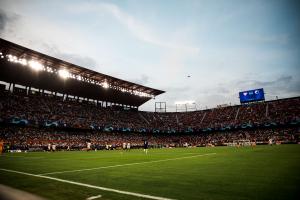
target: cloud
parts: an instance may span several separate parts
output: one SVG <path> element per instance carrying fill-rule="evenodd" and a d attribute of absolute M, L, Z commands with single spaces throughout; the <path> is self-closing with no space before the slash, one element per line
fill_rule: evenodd
<path fill-rule="evenodd" d="M 2 9 L 0 9 L 0 31 L 4 30 L 5 29 L 6 23 L 8 19 L 7 15 L 4 13 Z"/>
<path fill-rule="evenodd" d="M 98 70 L 99 69 L 96 60 L 90 57 L 84 56 L 77 54 L 72 54 L 62 53 L 62 52 L 58 54 L 54 54 L 54 56 L 70 62 L 77 65 L 90 69 Z"/>
<path fill-rule="evenodd" d="M 164 88 L 168 91 L 177 93 L 175 92 L 185 92 L 190 91 L 191 87 L 187 86 L 175 87 L 170 86 L 172 87 L 170 87 Z"/>
<path fill-rule="evenodd" d="M 60 50 L 56 45 L 52 44 L 42 43 L 43 49 L 47 52 L 54 57 L 67 61 L 80 66 L 91 69 L 96 69 L 98 66 L 98 64 L 96 60 L 90 57 L 77 54 L 73 53 L 66 53 Z"/>
<path fill-rule="evenodd" d="M 300 79 L 295 77 L 291 75 L 281 75 L 279 77 L 269 81 L 264 81 L 252 79 L 250 80 L 240 80 L 230 83 L 229 86 L 232 85 L 233 88 L 233 86 L 240 91 L 259 88 L 264 88 L 264 90 L 266 94 L 266 98 L 267 100 L 274 99 L 275 96 L 279 96 L 281 98 L 285 98 L 289 97 L 298 96 L 300 95 Z"/>
<path fill-rule="evenodd" d="M 146 74 L 142 74 L 140 77 L 135 79 L 129 80 L 130 81 L 138 84 L 145 85 L 149 82 L 149 76 L 145 75 Z"/>
<path fill-rule="evenodd" d="M 79 3 L 81 4 L 70 5 L 66 8 L 69 12 L 82 15 L 87 14 L 91 14 L 95 17 L 100 17 L 107 14 L 117 20 L 117 22 L 128 30 L 128 32 L 138 40 L 154 46 L 161 55 L 157 60 L 157 61 L 152 67 L 164 74 L 168 74 L 168 80 L 166 78 L 160 82 L 168 81 L 170 83 L 176 81 L 177 77 L 182 73 L 187 61 L 198 56 L 200 51 L 199 47 L 195 47 L 187 44 L 191 43 L 188 36 L 191 30 L 187 27 L 172 27 L 169 32 L 160 33 L 160 27 L 154 27 L 140 19 L 130 14 L 113 3 L 92 2 Z M 152 80 L 154 79 L 152 74 Z"/>
<path fill-rule="evenodd" d="M 242 87 L 254 88 L 263 87 L 285 87 L 289 85 L 290 85 L 293 80 L 293 77 L 290 75 L 283 75 L 278 78 L 274 80 L 269 81 L 251 80 L 240 80 L 236 83 Z"/>
<path fill-rule="evenodd" d="M 266 31 L 258 32 L 253 29 L 239 32 L 231 26 L 236 25 L 236 29 L 242 29 L 240 25 L 247 25 L 248 21 L 245 17 L 245 9 L 235 9 L 232 13 L 232 5 L 224 12 L 215 13 L 208 7 L 202 6 L 204 14 L 197 9 L 197 13 L 203 14 L 189 16 L 189 13 L 174 10 L 152 18 L 147 18 L 155 12 L 148 8 L 141 16 L 134 14 L 144 12 L 135 6 L 127 4 L 98 1 L 82 1 L 71 4 L 63 3 L 58 7 L 54 4 L 48 4 L 40 3 L 32 4 L 9 1 L 6 6 L 0 6 L 0 36 L 13 42 L 88 68 L 96 68 L 100 71 L 99 63 L 106 67 L 103 72 L 144 85 L 144 84 L 164 90 L 166 94 L 158 96 L 155 101 L 165 101 L 172 106 L 173 102 L 183 100 L 196 100 L 197 104 L 212 107 L 217 105 L 232 102 L 239 103 L 238 91 L 264 87 L 268 98 L 274 95 L 281 97 L 299 96 L 300 92 L 299 69 L 299 60 L 297 56 L 299 51 L 299 38 L 295 31 L 290 31 L 288 27 L 286 31 L 272 31 L 270 35 Z M 185 20 L 167 24 L 162 28 L 157 22 L 170 14 Z M 153 110 L 154 99 L 145 105 Z M 243 7 L 252 15 L 253 8 L 248 10 L 248 5 Z M 57 9 L 55 15 L 50 12 L 53 8 Z M 186 74 L 192 75 L 191 79 L 186 79 Z M 146 23 L 146 19 L 151 19 L 151 23 Z M 224 6 L 218 4 L 222 11 Z M 247 24 L 240 23 L 245 19 Z M 254 46 L 248 45 L 249 40 Z M 291 44 L 297 48 L 291 49 Z M 205 16 L 205 12 L 212 13 Z M 231 39 L 232 32 L 235 38 Z M 45 5 L 49 6 L 45 11 Z M 243 73 L 248 75 L 243 77 Z"/>
<path fill-rule="evenodd" d="M 192 54 L 196 54 L 199 52 L 199 48 L 195 47 L 186 46 L 186 45 L 179 44 L 173 41 L 168 42 L 168 38 L 163 39 L 158 36 L 155 31 L 141 21 L 125 12 L 116 5 L 111 3 L 85 3 L 69 6 L 69 10 L 73 12 L 77 12 L 82 13 L 80 12 L 88 13 L 92 12 L 97 13 L 103 13 L 104 10 L 112 15 L 123 25 L 137 38 L 142 41 L 155 45 L 166 48 L 176 49 L 187 52 Z"/>
<path fill-rule="evenodd" d="M 167 92 L 166 93 L 157 97 L 156 100 L 157 101 L 167 102 L 170 107 L 174 106 L 176 101 L 181 101 L 194 100 L 196 100 L 191 98 L 193 98 L 191 94 L 193 92 L 191 87 L 189 86 L 181 86 L 177 87 L 168 87 L 161 89 Z"/>
<path fill-rule="evenodd" d="M 2 34 L 8 26 L 7 25 L 14 22 L 19 19 L 20 16 L 16 14 L 10 13 L 5 12 L 3 9 L 0 9 L 0 34 Z"/>
<path fill-rule="evenodd" d="M 47 38 L 47 34 L 39 34 L 39 32 L 35 32 L 33 27 L 41 22 L 37 21 L 31 21 L 27 18 L 21 15 L 18 15 L 11 12 L 6 12 L 0 8 L 0 36 L 9 40 L 38 51 L 43 52 L 49 55 L 72 63 L 81 66 L 91 69 L 95 69 L 99 66 L 96 60 L 91 57 L 78 54 L 71 51 L 66 51 L 61 48 L 61 40 L 51 41 L 43 38 Z M 50 35 L 56 32 L 58 28 L 52 25 L 48 25 L 51 29 L 49 28 L 48 34 Z M 27 29 L 27 32 L 23 33 L 23 29 Z M 58 33 L 63 33 L 62 31 L 57 33 L 57 35 L 61 35 Z M 39 37 L 39 35 L 43 35 L 43 37 Z M 29 25 L 26 23 L 30 21 Z"/>

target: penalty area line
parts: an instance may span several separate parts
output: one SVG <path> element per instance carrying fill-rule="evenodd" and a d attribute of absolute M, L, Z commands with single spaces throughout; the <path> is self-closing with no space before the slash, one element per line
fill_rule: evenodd
<path fill-rule="evenodd" d="M 126 166 L 139 165 L 143 164 L 156 163 L 168 161 L 178 160 L 192 158 L 196 157 L 200 157 L 212 155 L 214 155 L 217 153 L 206 153 L 208 154 L 204 154 L 189 156 L 173 158 L 158 160 L 150 161 L 140 162 L 124 164 L 115 165 L 99 167 L 91 168 L 82 169 L 74 170 L 61 171 L 38 174 L 41 175 L 50 175 L 55 174 L 70 173 L 75 172 L 88 171 L 102 169 L 113 168 Z"/>
<path fill-rule="evenodd" d="M 138 197 L 147 199 L 162 200 L 175 200 L 173 199 L 163 197 L 155 196 L 144 194 L 126 191 L 119 190 L 117 189 L 109 188 L 82 183 L 68 180 L 58 178 L 47 176 L 40 175 L 34 174 L 18 171 L 8 169 L 0 168 L 1 171 L 3 171 L 20 174 L 30 176 L 35 177 L 52 180 L 60 182 L 67 183 L 79 186 L 96 189 L 104 191 L 112 192 L 126 195 Z"/>

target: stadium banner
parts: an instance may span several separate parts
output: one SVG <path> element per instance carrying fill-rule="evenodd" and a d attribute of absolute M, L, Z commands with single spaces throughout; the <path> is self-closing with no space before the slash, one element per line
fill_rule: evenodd
<path fill-rule="evenodd" d="M 12 124 L 27 125 L 28 124 L 28 120 L 24 119 L 17 118 L 13 118 L 11 121 Z"/>
<path fill-rule="evenodd" d="M 58 122 L 56 121 L 50 122 L 52 121 L 46 121 L 44 125 L 47 127 L 58 127 Z"/>
<path fill-rule="evenodd" d="M 142 128 L 138 130 L 140 131 L 138 132 L 142 133 L 146 133 L 148 131 L 144 128 Z"/>
<path fill-rule="evenodd" d="M 105 133 L 106 132 L 110 132 L 114 130 L 114 128 L 112 126 L 108 126 L 104 128 Z"/>

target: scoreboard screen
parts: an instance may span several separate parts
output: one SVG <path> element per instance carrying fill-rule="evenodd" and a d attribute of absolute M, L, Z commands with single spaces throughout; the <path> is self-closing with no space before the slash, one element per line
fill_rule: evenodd
<path fill-rule="evenodd" d="M 264 93 L 264 92 L 263 88 L 259 89 L 251 90 L 240 92 L 239 93 L 240 102 L 243 103 L 258 101 L 265 100 Z"/>

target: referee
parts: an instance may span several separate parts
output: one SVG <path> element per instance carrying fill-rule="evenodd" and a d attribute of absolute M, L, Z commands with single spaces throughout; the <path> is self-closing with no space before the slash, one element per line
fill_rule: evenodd
<path fill-rule="evenodd" d="M 144 140 L 144 151 L 147 155 L 148 151 L 148 141 L 146 140 Z"/>

